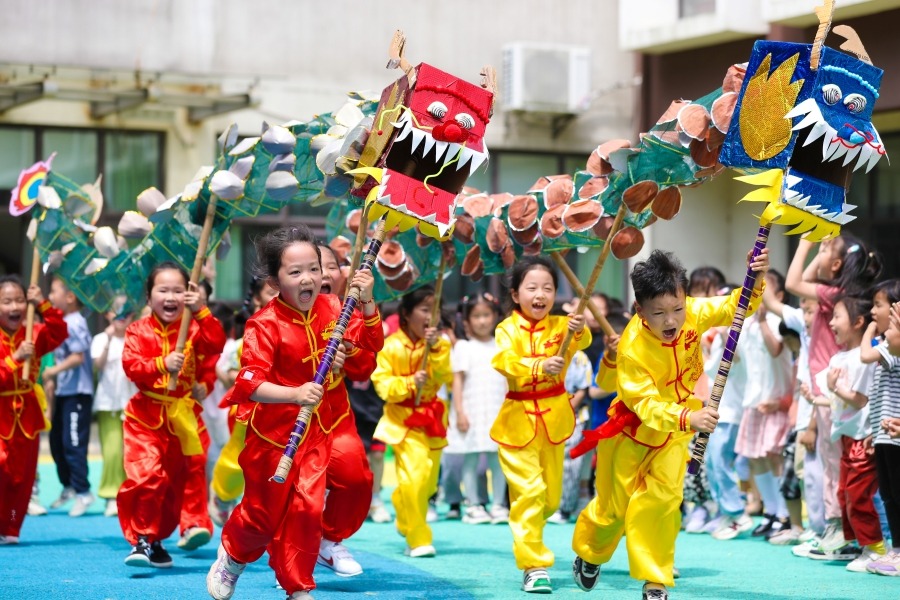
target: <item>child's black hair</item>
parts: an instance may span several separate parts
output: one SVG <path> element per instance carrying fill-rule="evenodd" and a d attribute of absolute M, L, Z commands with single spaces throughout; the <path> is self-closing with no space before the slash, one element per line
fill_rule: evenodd
<path fill-rule="evenodd" d="M 887 298 L 890 305 L 900 301 L 900 279 L 889 279 L 880 282 L 874 285 L 870 294 L 874 302 L 875 295 L 882 292 Z"/>
<path fill-rule="evenodd" d="M 153 268 L 148 276 L 146 283 L 146 293 L 148 298 L 150 297 L 155 281 L 156 276 L 161 272 L 167 270 L 174 270 L 180 273 L 184 281 L 185 288 L 186 290 L 189 282 L 189 276 L 186 270 L 177 263 L 173 261 L 164 261 L 159 263 Z"/>
<path fill-rule="evenodd" d="M 498 319 L 501 315 L 501 309 L 499 303 L 492 294 L 485 292 L 480 292 L 476 294 L 464 296 L 459 303 L 457 309 L 454 331 L 459 339 L 468 339 L 464 325 L 468 320 L 473 310 L 478 304 L 483 303 L 488 305 Z"/>
<path fill-rule="evenodd" d="M 871 296 L 855 295 L 853 294 L 843 293 L 837 295 L 834 300 L 834 306 L 841 302 L 846 308 L 851 325 L 855 323 L 858 318 L 862 317 L 863 321 L 862 329 L 865 330 L 871 320 L 871 311 L 873 304 L 873 300 Z"/>
<path fill-rule="evenodd" d="M 435 295 L 434 289 L 431 285 L 426 285 L 404 295 L 400 300 L 398 311 L 399 320 L 401 328 L 406 329 L 408 322 L 408 316 L 414 309 L 417 306 L 428 298 Z"/>
<path fill-rule="evenodd" d="M 21 279 L 18 275 L 14 274 L 9 274 L 0 276 L 0 288 L 8 284 L 18 286 L 22 291 L 24 295 L 26 291 L 24 284 Z"/>
<path fill-rule="evenodd" d="M 225 303 L 217 301 L 212 301 L 209 306 L 210 311 L 215 318 L 220 322 L 226 334 L 233 333 L 234 319 L 234 310 Z"/>
<path fill-rule="evenodd" d="M 258 275 L 264 278 L 277 278 L 283 254 L 287 248 L 296 243 L 310 243 L 314 249 L 321 267 L 321 251 L 317 241 L 306 225 L 299 223 L 295 225 L 282 227 L 272 231 L 255 240 L 255 244 L 258 264 Z"/>
<path fill-rule="evenodd" d="M 519 305 L 512 298 L 512 291 L 517 291 L 528 272 L 537 269 L 542 269 L 548 271 L 552 278 L 554 289 L 558 289 L 559 285 L 557 272 L 551 260 L 545 256 L 541 255 L 525 256 L 514 264 L 510 272 L 509 287 L 510 292 L 509 299 L 509 305 L 511 309 L 519 309 Z"/>
<path fill-rule="evenodd" d="M 839 274 L 835 280 L 829 283 L 840 288 L 842 292 L 857 295 L 864 293 L 877 279 L 883 269 L 883 262 L 879 252 L 869 249 L 863 242 L 851 234 L 847 233 L 842 234 L 831 243 L 840 243 L 842 264 Z"/>
<path fill-rule="evenodd" d="M 796 331 L 785 324 L 784 321 L 779 321 L 778 331 L 782 338 L 791 337 L 800 340 L 800 334 Z"/>
<path fill-rule="evenodd" d="M 205 278 L 200 280 L 199 285 L 205 291 L 207 300 L 208 302 L 212 298 L 213 292 L 213 285 Z"/>
<path fill-rule="evenodd" d="M 688 286 L 685 292 L 692 294 L 697 288 L 701 288 L 706 292 L 711 292 L 710 295 L 718 295 L 719 290 L 725 285 L 726 279 L 723 273 L 715 267 L 711 266 L 704 266 L 695 269 L 690 273 Z"/>
<path fill-rule="evenodd" d="M 785 292 L 785 276 L 775 269 L 771 268 L 766 272 L 765 276 L 773 281 L 776 289 L 770 290 L 776 293 L 781 292 Z"/>
<path fill-rule="evenodd" d="M 632 270 L 631 280 L 636 302 L 640 304 L 664 295 L 677 296 L 679 291 L 686 294 L 688 283 L 686 270 L 673 253 L 654 250 L 647 259 L 636 264 Z"/>
<path fill-rule="evenodd" d="M 622 311 L 607 314 L 606 319 L 616 334 L 621 334 L 630 321 L 630 320 Z"/>

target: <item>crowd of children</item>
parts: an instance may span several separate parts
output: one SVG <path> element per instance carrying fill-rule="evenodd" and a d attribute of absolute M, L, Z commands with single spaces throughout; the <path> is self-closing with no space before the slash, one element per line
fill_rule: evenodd
<path fill-rule="evenodd" d="M 4 339 L 1 378 L 0 447 L 0 544 L 16 544 L 24 515 L 45 513 L 32 496 L 41 431 L 47 431 L 63 494 L 50 507 L 82 516 L 95 500 L 88 483 L 87 447 L 93 410 L 100 437 L 102 472 L 97 492 L 107 516 L 117 516 L 131 550 L 124 559 L 129 566 L 164 568 L 174 563 L 162 542 L 179 529 L 179 548 L 190 552 L 211 540 L 214 524 L 222 527 L 221 545 L 206 580 L 212 598 L 231 599 L 245 566 L 267 553 L 278 583 L 292 599 L 311 599 L 316 564 L 348 578 L 364 572 L 345 544 L 366 520 L 395 523 L 409 558 L 431 557 L 441 552 L 430 527 L 437 493 L 451 506 L 445 516 L 471 525 L 508 523 L 523 592 L 550 593 L 554 552 L 544 544 L 544 525 L 576 521 L 572 542 L 574 583 L 590 591 L 624 535 L 632 577 L 643 582 L 643 599 L 665 600 L 676 576 L 675 539 L 680 529 L 725 541 L 746 535 L 793 547 L 793 555 L 826 561 L 846 561 L 848 570 L 900 577 L 900 513 L 900 282 L 880 279 L 880 255 L 848 234 L 823 243 L 810 261 L 811 243 L 801 240 L 785 277 L 769 267 L 767 250 L 747 262 L 757 275 L 741 336 L 717 410 L 707 404 L 742 291 L 712 266 L 688 274 L 673 254 L 655 251 L 630 274 L 635 297 L 633 316 L 616 300 L 600 294 L 591 300 L 617 335 L 605 336 L 596 318 L 574 313 L 574 303 L 557 310 L 557 269 L 544 257 L 524 257 L 510 270 L 508 306 L 484 292 L 460 299 L 438 298 L 428 285 L 402 296 L 395 316 L 383 319 L 373 299 L 374 277 L 358 270 L 348 284 L 346 267 L 302 225 L 274 230 L 256 242 L 260 269 L 238 314 L 207 308 L 212 289 L 195 285 L 175 263 L 157 264 L 146 281 L 147 308 L 140 318 L 111 311 L 106 328 L 92 338 L 76 297 L 59 278 L 52 280 L 48 303 L 36 285 L 27 289 L 13 276 L 0 277 L 0 334 Z M 316 381 L 345 291 L 357 288 L 359 300 L 327 377 Z M 299 410 L 315 406 L 285 482 L 272 481 Z M 712 432 L 703 470 L 687 476 L 687 460 L 696 432 Z M 392 451 L 398 480 L 387 512 L 380 495 L 386 448 Z M 31 343 L 25 339 L 25 312 L 29 302 L 40 316 Z M 440 319 L 442 302 L 456 307 L 456 323 Z M 185 318 L 191 321 L 183 350 L 176 338 Z M 38 371 L 49 352 L 53 363 Z"/>

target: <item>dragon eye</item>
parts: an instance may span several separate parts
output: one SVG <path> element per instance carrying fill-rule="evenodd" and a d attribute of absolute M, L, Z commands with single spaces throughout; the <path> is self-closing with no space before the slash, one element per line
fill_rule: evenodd
<path fill-rule="evenodd" d="M 475 122 L 473 117 L 466 113 L 460 113 L 456 115 L 455 119 L 460 126 L 465 129 L 471 129 L 475 126 Z"/>
<path fill-rule="evenodd" d="M 833 105 L 840 101 L 842 97 L 841 89 L 836 84 L 827 84 L 822 87 L 822 93 L 824 101 L 829 105 Z"/>
<path fill-rule="evenodd" d="M 438 119 L 442 119 L 447 113 L 447 109 L 446 105 L 439 101 L 435 101 L 430 104 L 427 110 L 432 116 Z"/>
<path fill-rule="evenodd" d="M 844 104 L 849 111 L 856 114 L 861 112 L 865 109 L 867 102 L 865 97 L 856 93 L 848 95 L 844 100 Z"/>

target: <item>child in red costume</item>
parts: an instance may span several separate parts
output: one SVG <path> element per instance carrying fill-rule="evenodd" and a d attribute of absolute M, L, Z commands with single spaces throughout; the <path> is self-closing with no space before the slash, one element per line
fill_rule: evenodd
<path fill-rule="evenodd" d="M 27 292 L 17 276 L 2 276 L 0 280 L 0 385 L 0 545 L 18 544 L 22 524 L 27 511 L 37 466 L 41 431 L 49 430 L 49 423 L 45 415 L 46 400 L 38 395 L 33 383 L 39 372 L 40 358 L 57 347 L 67 338 L 68 330 L 61 311 L 45 301 L 37 284 L 30 286 Z M 34 323 L 32 343 L 25 340 L 26 329 L 22 327 L 28 302 L 34 305 L 43 318 L 44 323 Z M 30 364 L 30 380 L 22 380 L 22 370 L 26 363 Z"/>
<path fill-rule="evenodd" d="M 345 343 L 346 357 L 342 371 L 334 371 L 336 401 L 335 406 L 336 421 L 332 432 L 332 450 L 326 473 L 326 487 L 328 494 L 323 514 L 322 535 L 317 563 L 332 570 L 339 576 L 348 577 L 362 574 L 362 567 L 353 557 L 342 542 L 358 531 L 367 517 L 370 508 L 373 479 L 364 446 L 357 431 L 354 415 L 350 407 L 345 380 L 364 382 L 369 380 L 376 367 L 375 353 Z M 328 245 L 320 244 L 323 272 L 322 294 L 333 294 L 339 297 L 343 296 L 346 285 L 346 276 L 342 271 L 335 253 Z"/>
<path fill-rule="evenodd" d="M 192 456 L 202 455 L 208 442 L 200 415 L 202 408 L 193 395 L 202 357 L 221 353 L 225 342 L 224 329 L 203 303 L 195 286 L 190 286 L 187 273 L 175 263 L 163 262 L 152 270 L 147 281 L 148 302 L 151 314 L 131 324 L 126 331 L 122 362 L 126 375 L 138 386 L 138 393 L 131 398 L 125 410 L 124 435 L 124 459 L 127 478 L 117 496 L 120 523 L 125 537 L 134 547 L 124 561 L 128 566 L 164 568 L 172 566 L 172 559 L 161 544 L 178 526 Z M 184 353 L 174 351 L 186 305 L 193 314 Z M 177 376 L 177 385 L 174 391 L 168 391 L 169 379 Z"/>
<path fill-rule="evenodd" d="M 248 413 L 246 443 L 239 460 L 246 480 L 245 495 L 224 527 L 218 557 L 207 575 L 207 591 L 218 600 L 232 597 L 237 580 L 248 562 L 257 561 L 267 549 L 278 581 L 292 599 L 308 599 L 315 584 L 312 574 L 319 552 L 326 481 L 332 443 L 331 431 L 340 413 L 332 376 L 322 385 L 314 383 L 315 373 L 341 310 L 340 301 L 333 295 L 319 295 L 322 282 L 321 255 L 310 232 L 305 226 L 279 228 L 257 242 L 257 253 L 270 285 L 279 289 L 279 296 L 251 318 L 246 325 L 240 371 L 235 384 L 224 400 L 239 404 L 239 413 Z M 373 298 L 374 279 L 370 271 L 358 271 L 350 284 L 360 289 L 361 319 L 357 311 L 347 327 L 344 338 L 353 345 L 376 353 L 383 345 L 383 331 Z M 294 465 L 283 485 L 271 481 L 298 413 L 299 405 L 318 405 L 294 458 Z M 345 354 L 339 350 L 332 368 L 342 370 Z"/>

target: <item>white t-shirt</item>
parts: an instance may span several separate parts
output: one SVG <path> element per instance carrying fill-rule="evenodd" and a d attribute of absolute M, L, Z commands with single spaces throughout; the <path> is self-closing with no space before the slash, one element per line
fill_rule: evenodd
<path fill-rule="evenodd" d="M 788 328 L 798 333 L 800 338 L 800 351 L 796 361 L 797 369 L 797 383 L 811 385 L 811 378 L 809 366 L 809 344 L 810 338 L 804 321 L 802 309 L 784 305 L 782 315 L 783 321 Z M 795 431 L 802 431 L 807 428 L 811 420 L 814 409 L 813 404 L 797 394 L 797 409 Z"/>
<path fill-rule="evenodd" d="M 498 448 L 497 443 L 490 438 L 490 430 L 499 413 L 508 389 L 506 379 L 492 367 L 491 362 L 497 351 L 496 341 L 492 337 L 489 341 L 469 340 L 459 340 L 451 352 L 451 363 L 454 373 L 464 373 L 465 378 L 463 386 L 463 409 L 469 421 L 469 430 L 465 433 L 460 433 L 456 427 L 456 412 L 451 410 L 445 453 L 454 454 L 485 452 L 496 452 Z"/>
<path fill-rule="evenodd" d="M 718 410 L 720 423 L 739 424 L 741 420 L 743 409 L 743 400 L 745 392 L 747 377 L 745 361 L 741 350 L 742 344 L 738 343 L 722 395 Z M 718 334 L 714 336 L 710 345 L 709 356 L 704 365 L 704 369 L 710 380 L 710 394 L 713 388 L 725 347 L 726 332 L 725 336 Z"/>
<path fill-rule="evenodd" d="M 98 381 L 93 401 L 93 411 L 114 411 L 123 410 L 129 400 L 137 391 L 137 387 L 127 378 L 122 365 L 122 357 L 124 346 L 124 337 L 109 336 L 103 331 L 93 337 L 91 345 L 91 357 L 96 358 L 102 355 L 108 341 L 109 346 L 105 365 L 99 374 Z"/>
<path fill-rule="evenodd" d="M 764 404 L 778 403 L 786 395 L 792 395 L 793 389 L 792 382 L 793 368 L 790 351 L 784 348 L 778 356 L 772 356 L 766 346 L 759 322 L 758 312 L 745 321 L 739 343 L 741 354 L 744 359 L 747 377 L 743 403 L 744 408 L 754 408 Z M 772 313 L 767 313 L 766 318 L 769 328 L 776 339 L 781 340 L 778 330 L 780 319 Z"/>
<path fill-rule="evenodd" d="M 860 409 L 854 407 L 829 390 L 827 383 L 829 369 L 842 369 L 846 372 L 838 379 L 837 386 L 846 387 L 867 397 L 869 396 L 874 374 L 874 364 L 866 365 L 860 361 L 860 348 L 855 348 L 840 352 L 832 357 L 827 368 L 816 374 L 816 381 L 821 394 L 831 401 L 832 420 L 831 441 L 838 441 L 843 435 L 860 441 L 872 433 L 868 418 L 869 408 L 868 403 Z"/>

